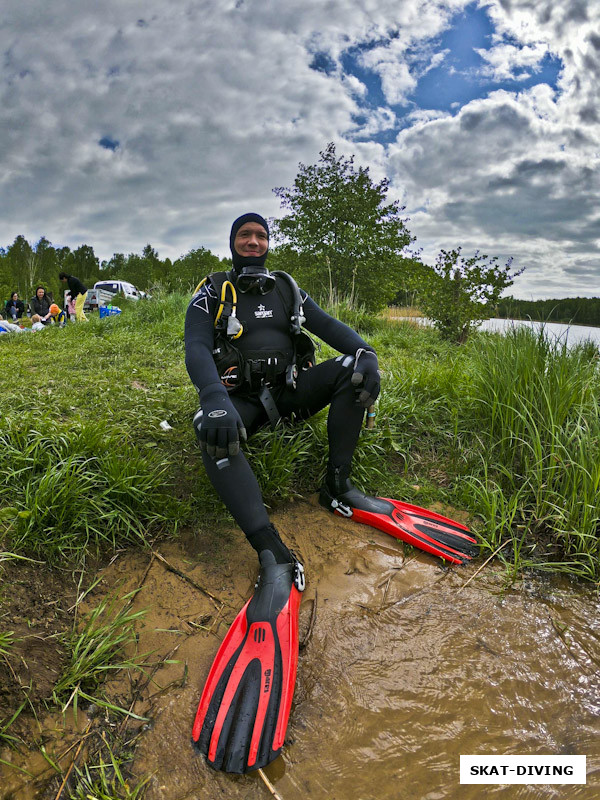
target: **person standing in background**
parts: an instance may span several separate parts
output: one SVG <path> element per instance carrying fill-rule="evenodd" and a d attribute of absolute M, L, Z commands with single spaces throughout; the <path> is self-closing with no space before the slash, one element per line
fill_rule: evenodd
<path fill-rule="evenodd" d="M 86 286 L 76 277 L 63 272 L 59 272 L 59 280 L 64 283 L 67 283 L 69 288 L 68 296 L 75 302 L 75 311 L 76 321 L 87 321 L 84 311 L 84 305 L 87 292 Z"/>

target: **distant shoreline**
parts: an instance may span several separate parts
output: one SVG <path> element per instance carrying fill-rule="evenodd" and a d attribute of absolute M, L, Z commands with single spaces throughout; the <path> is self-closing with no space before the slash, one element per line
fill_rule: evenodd
<path fill-rule="evenodd" d="M 600 325 L 594 325 L 589 323 L 567 322 L 555 320 L 547 320 L 537 319 L 530 317 L 516 317 L 496 317 L 493 319 L 501 319 L 510 321 L 510 320 L 522 322 L 534 322 L 542 324 L 552 324 L 563 325 L 567 327 L 577 327 L 600 328 Z"/>

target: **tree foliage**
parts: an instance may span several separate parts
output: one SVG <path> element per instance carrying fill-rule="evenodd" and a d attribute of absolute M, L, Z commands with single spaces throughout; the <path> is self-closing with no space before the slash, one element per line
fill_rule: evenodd
<path fill-rule="evenodd" d="M 58 279 L 59 272 L 64 271 L 81 279 L 86 286 L 91 287 L 99 280 L 116 279 L 132 282 L 139 290 L 147 291 L 159 286 L 168 291 L 192 291 L 201 278 L 212 272 L 230 268 L 230 261 L 222 260 L 204 248 L 192 250 L 173 263 L 169 258 L 161 259 L 157 251 L 148 243 L 139 254 L 115 253 L 110 260 L 100 263 L 91 246 L 84 243 L 73 251 L 68 247 L 56 247 L 44 236 L 33 246 L 20 234 L 9 247 L 0 249 L 0 299 L 2 308 L 13 291 L 17 291 L 25 303 L 34 295 L 36 286 L 42 284 L 58 303 L 62 303 L 64 287 Z"/>
<path fill-rule="evenodd" d="M 209 250 L 201 247 L 190 251 L 174 263 L 174 278 L 171 282 L 172 287 L 183 291 L 190 292 L 196 287 L 201 279 L 212 272 L 231 269 L 231 260 L 221 260 Z"/>
<path fill-rule="evenodd" d="M 42 236 L 37 243 L 33 246 L 20 234 L 9 247 L 0 253 L 0 272 L 3 295 L 7 298 L 11 292 L 16 291 L 26 302 L 34 293 L 37 285 L 43 285 L 51 295 L 57 298 L 62 296 L 61 286 L 58 277 L 58 273 L 65 268 L 65 259 L 70 252 L 68 248 L 55 248 L 47 238 Z M 96 272 L 98 269 L 97 258 L 95 262 Z"/>
<path fill-rule="evenodd" d="M 211 272 L 230 268 L 230 262 L 223 264 L 219 258 L 205 248 L 193 249 L 172 263 L 170 259 L 161 260 L 153 247 L 148 244 L 143 249 L 141 254 L 116 254 L 107 262 L 103 262 L 103 271 L 110 277 L 129 281 L 142 290 L 147 291 L 159 286 L 168 291 L 178 291 L 191 292 L 201 279 Z"/>
<path fill-rule="evenodd" d="M 545 322 L 554 322 L 566 324 L 576 324 L 594 326 L 600 326 L 600 297 L 588 298 L 581 297 L 530 301 L 517 299 L 511 296 L 500 299 L 497 312 L 499 317 L 517 319 L 528 319 Z"/>
<path fill-rule="evenodd" d="M 423 266 L 419 305 L 424 314 L 431 319 L 444 338 L 459 343 L 464 342 L 473 328 L 493 315 L 502 292 L 511 285 L 516 277 L 522 273 L 524 268 L 515 272 L 511 271 L 512 258 L 503 266 L 499 266 L 497 257 L 490 258 L 477 252 L 470 258 L 464 258 L 461 254 L 461 248 L 449 251 L 441 250 L 433 267 Z"/>
<path fill-rule="evenodd" d="M 316 297 L 332 299 L 346 295 L 371 309 L 378 309 L 389 303 L 397 293 L 402 274 L 402 253 L 412 240 L 402 215 L 403 209 L 397 201 L 386 203 L 389 181 L 384 179 L 377 183 L 372 181 L 368 168 L 354 168 L 354 158 L 337 157 L 334 143 L 330 143 L 321 154 L 317 165 L 301 164 L 292 188 L 278 187 L 273 190 L 288 214 L 273 223 L 276 248 L 273 261 L 283 268 L 288 264 L 303 287 Z"/>

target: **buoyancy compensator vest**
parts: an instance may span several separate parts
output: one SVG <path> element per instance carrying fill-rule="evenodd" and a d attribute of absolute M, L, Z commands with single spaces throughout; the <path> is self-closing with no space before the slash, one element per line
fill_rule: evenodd
<path fill-rule="evenodd" d="M 278 292 L 287 306 L 292 305 L 289 309 L 290 335 L 293 348 L 292 356 L 283 361 L 280 353 L 261 352 L 259 358 L 246 359 L 241 349 L 235 344 L 244 334 L 243 324 L 237 319 L 237 294 L 233 277 L 230 272 L 218 272 L 208 275 L 197 287 L 196 292 L 207 282 L 217 297 L 217 309 L 214 322 L 215 334 L 213 357 L 222 383 L 230 394 L 243 389 L 260 392 L 261 387 L 273 385 L 281 378 L 289 388 L 295 388 L 299 371 L 308 369 L 316 363 L 315 346 L 310 336 L 301 329 L 305 320 L 301 295 L 295 280 L 288 273 L 278 270 L 270 273 L 276 279 L 274 291 Z M 289 291 L 277 284 L 281 281 L 288 287 Z"/>

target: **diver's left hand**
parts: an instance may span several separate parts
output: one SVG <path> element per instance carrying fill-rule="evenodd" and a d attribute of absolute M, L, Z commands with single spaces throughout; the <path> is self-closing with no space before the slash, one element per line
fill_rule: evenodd
<path fill-rule="evenodd" d="M 380 372 L 378 368 L 378 361 L 375 352 L 361 349 L 356 352 L 354 371 L 351 378 L 351 385 L 362 388 L 358 397 L 358 401 L 363 407 L 367 408 L 374 404 L 380 392 Z"/>

